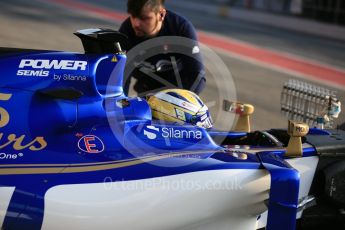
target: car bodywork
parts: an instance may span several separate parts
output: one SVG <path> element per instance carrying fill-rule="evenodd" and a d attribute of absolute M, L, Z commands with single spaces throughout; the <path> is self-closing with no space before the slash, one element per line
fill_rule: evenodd
<path fill-rule="evenodd" d="M 301 155 L 292 157 L 285 153 L 290 137 L 285 130 L 276 130 L 249 132 L 224 132 L 203 129 L 195 126 L 163 123 L 152 120 L 150 107 L 143 98 L 128 98 L 123 92 L 122 87 L 126 56 L 117 45 L 126 39 L 121 34 L 107 30 L 85 30 L 77 33 L 84 45 L 86 54 L 55 51 L 30 50 L 1 48 L 0 53 L 1 79 L 0 84 L 0 128 L 0 226 L 4 229 L 111 229 L 115 227 L 121 229 L 229 229 L 254 229 L 265 226 L 269 229 L 295 229 L 296 218 L 301 216 L 303 208 L 308 201 L 315 173 L 327 168 L 329 172 L 323 189 L 329 188 L 333 193 L 327 197 L 339 207 L 345 203 L 342 195 L 344 172 L 343 164 L 334 169 L 329 167 L 343 160 L 345 135 L 343 131 L 311 129 L 303 140 Z M 322 158 L 327 158 L 326 163 L 320 164 Z M 263 213 L 268 210 L 267 219 Z"/>

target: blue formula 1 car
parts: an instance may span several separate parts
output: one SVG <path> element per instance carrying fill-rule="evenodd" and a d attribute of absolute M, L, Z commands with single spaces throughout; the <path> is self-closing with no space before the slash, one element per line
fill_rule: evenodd
<path fill-rule="evenodd" d="M 326 215 L 334 220 L 345 217 L 340 212 L 345 206 L 345 169 L 344 164 L 345 142 L 345 132 L 340 130 L 309 129 L 304 123 L 290 122 L 288 130 L 248 131 L 221 132 L 192 125 L 162 122 L 152 119 L 152 111 L 147 101 L 142 98 L 127 98 L 122 88 L 126 56 L 119 45 L 127 39 L 115 31 L 98 29 L 77 31 L 85 49 L 85 54 L 54 51 L 31 50 L 0 48 L 0 223 L 1 229 L 103 229 L 140 230 L 185 229 L 255 229 L 263 227 L 270 229 L 296 229 L 296 219 L 304 218 L 302 211 L 315 200 L 318 219 Z M 238 122 L 245 126 L 247 115 L 252 112 L 250 106 L 243 105 L 243 120 Z"/>

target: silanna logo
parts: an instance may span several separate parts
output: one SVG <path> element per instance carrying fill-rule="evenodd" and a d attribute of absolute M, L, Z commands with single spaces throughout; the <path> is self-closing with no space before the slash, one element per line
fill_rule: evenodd
<path fill-rule="evenodd" d="M 146 129 L 144 129 L 144 135 L 148 137 L 147 138 L 152 140 L 156 139 L 158 134 L 160 134 L 162 138 L 177 139 L 202 139 L 202 133 L 200 130 L 180 129 L 172 127 L 165 127 L 161 128 L 161 129 L 154 126 L 146 126 Z"/>
<path fill-rule="evenodd" d="M 51 69 L 58 70 L 86 70 L 87 65 L 86 61 L 61 60 L 55 60 L 35 59 L 22 59 L 19 65 L 19 70 L 17 71 L 17 75 L 20 76 L 34 76 L 45 77 L 49 76 L 50 71 L 47 71 Z"/>
<path fill-rule="evenodd" d="M 78 148 L 84 152 L 89 153 L 93 153 L 95 154 L 103 152 L 105 148 L 103 143 L 101 139 L 99 137 L 92 135 L 86 135 L 79 139 L 78 144 Z"/>
<path fill-rule="evenodd" d="M 158 132 L 160 131 L 159 128 L 154 127 L 156 126 L 146 126 L 147 129 L 144 129 L 144 135 L 148 137 L 149 139 L 153 140 L 157 138 L 157 134 L 153 132 Z M 151 131 L 146 130 L 148 129 Z"/>

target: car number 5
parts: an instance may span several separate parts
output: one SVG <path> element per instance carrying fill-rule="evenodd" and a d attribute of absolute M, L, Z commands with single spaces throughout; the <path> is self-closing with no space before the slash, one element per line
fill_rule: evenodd
<path fill-rule="evenodd" d="M 5 126 L 9 123 L 10 117 L 8 112 L 2 107 L 0 107 L 0 128 L 4 127 Z M 6 94 L 0 93 L 0 101 L 8 101 L 11 97 L 13 95 L 9 94 Z"/>

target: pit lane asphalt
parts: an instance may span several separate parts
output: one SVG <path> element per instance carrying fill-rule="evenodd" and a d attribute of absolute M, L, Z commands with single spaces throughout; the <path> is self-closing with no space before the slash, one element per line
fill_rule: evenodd
<path fill-rule="evenodd" d="M 78 29 L 100 27 L 118 29 L 119 23 L 107 19 L 99 18 L 81 11 L 70 10 L 66 8 L 43 1 L 3 0 L 0 3 L 0 46 L 73 51 L 82 52 L 82 46 L 79 40 L 72 33 Z M 324 62 L 328 64 L 344 68 L 344 45 L 336 40 L 321 38 L 265 26 L 234 20 L 228 21 L 224 19 L 202 15 L 197 12 L 185 10 L 182 5 L 172 9 L 181 13 L 192 20 L 198 29 L 228 36 L 270 49 L 283 50 L 292 54 Z M 265 129 L 273 127 L 287 127 L 287 120 L 280 115 L 280 94 L 283 83 L 294 77 L 294 76 L 250 63 L 230 56 L 222 52 L 218 52 L 218 54 L 231 72 L 234 79 L 237 93 L 237 98 L 241 101 L 253 104 L 256 110 L 252 118 L 253 129 Z M 207 84 L 207 88 L 201 95 L 205 101 L 211 103 L 219 97 L 215 83 L 211 78 Z M 95 2 L 83 1 L 121 11 L 125 11 L 125 1 L 116 1 L 103 0 Z M 230 116 L 224 113 L 221 119 L 216 120 L 217 126 L 221 128 Z M 337 89 L 340 100 L 345 102 L 345 90 Z M 345 111 L 337 121 L 338 125 L 345 121 Z M 218 110 L 213 106 L 212 112 L 217 114 Z"/>

